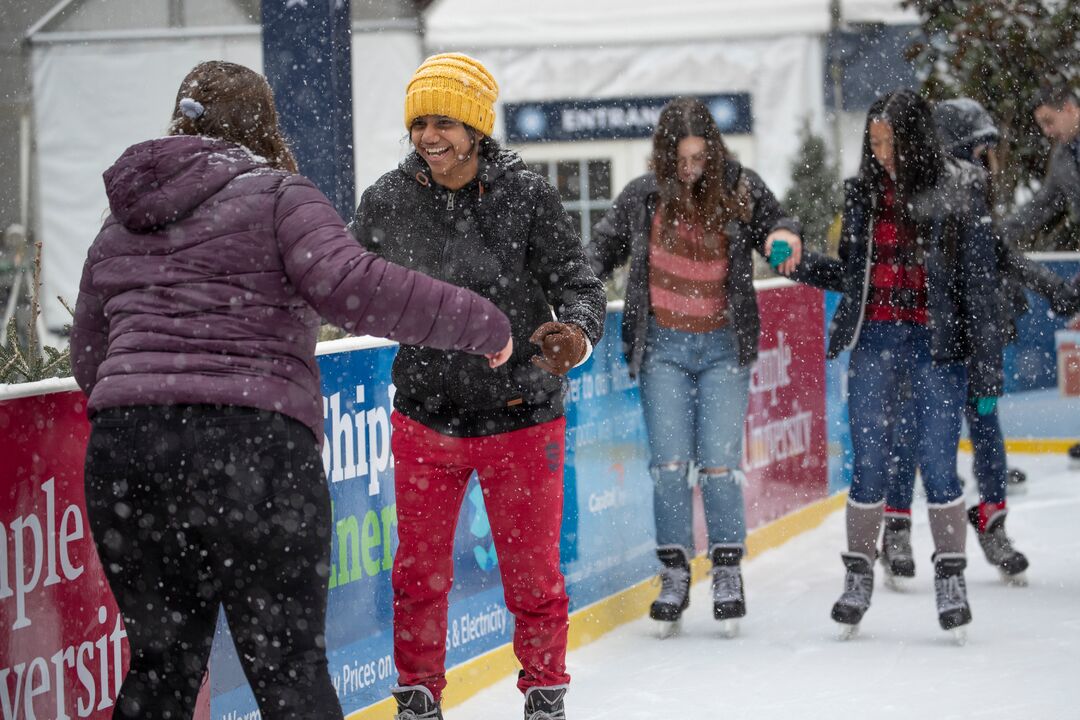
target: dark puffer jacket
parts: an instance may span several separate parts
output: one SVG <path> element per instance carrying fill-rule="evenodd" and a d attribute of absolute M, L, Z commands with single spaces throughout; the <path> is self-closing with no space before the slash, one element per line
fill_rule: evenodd
<path fill-rule="evenodd" d="M 631 259 L 622 326 L 622 345 L 631 376 L 636 376 L 643 361 L 650 308 L 649 281 L 649 252 L 650 234 L 659 196 L 655 176 L 650 173 L 631 181 L 617 197 L 612 207 L 593 231 L 593 238 L 587 250 L 593 269 L 602 277 L 610 276 L 614 268 Z M 737 335 L 740 365 L 750 365 L 757 359 L 760 323 L 753 279 L 754 273 L 752 251 L 763 253 L 766 238 L 774 229 L 786 229 L 800 235 L 802 229 L 797 221 L 785 216 L 777 199 L 756 173 L 729 158 L 725 180 L 731 192 L 743 195 L 752 206 L 748 222 L 731 221 L 725 229 L 727 235 L 729 266 L 726 284 L 728 322 Z"/>
<path fill-rule="evenodd" d="M 493 353 L 505 346 L 509 336 L 509 320 L 489 302 L 475 294 L 394 265 L 356 245 L 328 200 L 304 177 L 272 169 L 238 145 L 197 137 L 177 136 L 149 141 L 130 147 L 104 175 L 111 213 L 90 249 L 83 273 L 71 338 L 73 373 L 89 400 L 89 413 L 116 406 L 206 403 L 245 406 L 280 412 L 306 423 L 321 443 L 323 428 L 320 382 L 314 352 L 320 315 L 352 332 L 479 353 Z"/>
<path fill-rule="evenodd" d="M 433 181 L 427 164 L 414 152 L 364 192 L 350 228 L 362 244 L 390 260 L 471 289 L 493 301 L 511 319 L 514 352 L 508 363 L 492 372 L 481 358 L 403 345 L 394 361 L 395 409 L 444 435 L 481 436 L 516 430 L 562 416 L 565 379 L 537 368 L 530 361 L 539 348 L 528 340 L 538 326 L 552 319 L 552 308 L 559 321 L 578 325 L 594 345 L 601 337 L 606 306 L 603 286 L 588 266 L 578 236 L 554 188 L 509 151 L 483 151 L 476 179 L 453 193 Z"/>
<path fill-rule="evenodd" d="M 1000 396 L 1002 389 L 1002 358 L 1007 318 L 1001 313 L 996 239 L 991 229 L 984 172 L 969 163 L 947 158 L 944 172 L 936 185 L 915 198 L 911 211 L 924 243 L 927 284 L 928 327 L 931 331 L 931 354 L 936 363 L 967 363 L 969 396 Z M 833 358 L 856 345 L 863 325 L 873 252 L 873 231 L 877 194 L 854 178 L 845 182 L 845 206 L 838 259 L 806 251 L 799 269 L 801 281 L 844 294 L 830 325 L 828 357 Z"/>

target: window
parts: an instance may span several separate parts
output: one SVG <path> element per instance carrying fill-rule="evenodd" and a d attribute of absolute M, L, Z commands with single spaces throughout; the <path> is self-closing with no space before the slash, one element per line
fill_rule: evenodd
<path fill-rule="evenodd" d="M 565 209 L 579 231 L 583 244 L 587 244 L 591 241 L 592 229 L 612 205 L 611 159 L 581 159 L 575 160 L 534 161 L 527 163 L 530 169 L 545 177 L 557 188 Z"/>

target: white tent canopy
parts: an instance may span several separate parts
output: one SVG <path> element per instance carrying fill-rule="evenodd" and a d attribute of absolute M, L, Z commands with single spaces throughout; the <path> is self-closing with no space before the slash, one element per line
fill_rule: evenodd
<path fill-rule="evenodd" d="M 500 0 L 438 0 L 426 14 L 426 39 L 431 46 L 440 48 L 457 46 L 472 48 L 581 45 L 606 46 L 628 43 L 674 43 L 692 40 L 745 38 L 796 34 L 821 35 L 830 29 L 829 0 L 666 0 L 662 2 L 627 2 L 623 0 L 547 0 L 541 3 L 523 3 Z M 841 0 L 841 11 L 845 22 L 913 23 L 917 20 L 913 12 L 901 10 L 896 0 Z"/>

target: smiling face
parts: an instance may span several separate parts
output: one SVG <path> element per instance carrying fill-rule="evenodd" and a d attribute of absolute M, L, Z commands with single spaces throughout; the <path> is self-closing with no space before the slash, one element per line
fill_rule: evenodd
<path fill-rule="evenodd" d="M 896 178 L 896 165 L 894 135 L 892 127 L 886 120 L 876 119 L 871 122 L 869 127 L 870 147 L 875 159 L 890 176 Z"/>
<path fill-rule="evenodd" d="M 410 139 L 417 152 L 427 163 L 436 182 L 452 190 L 459 189 L 476 177 L 478 170 L 478 146 L 480 137 L 461 122 L 445 116 L 427 115 L 414 119 L 410 127 Z"/>

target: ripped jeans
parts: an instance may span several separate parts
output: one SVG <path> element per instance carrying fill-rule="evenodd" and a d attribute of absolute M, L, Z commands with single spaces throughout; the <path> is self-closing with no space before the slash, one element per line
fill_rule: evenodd
<path fill-rule="evenodd" d="M 750 368 L 739 366 L 737 342 L 734 332 L 727 328 L 705 333 L 691 333 L 661 327 L 650 317 L 648 341 L 639 381 L 650 452 L 650 465 L 654 483 L 654 506 L 657 546 L 679 545 L 694 554 L 692 519 L 693 483 L 701 488 L 709 546 L 744 544 L 746 532 L 741 466 L 743 431 L 749 391 Z"/>

